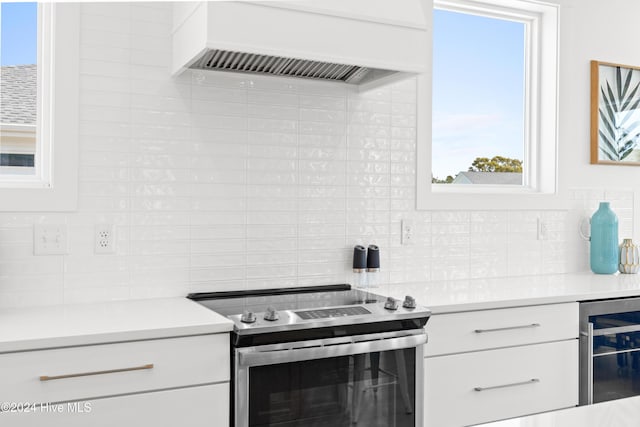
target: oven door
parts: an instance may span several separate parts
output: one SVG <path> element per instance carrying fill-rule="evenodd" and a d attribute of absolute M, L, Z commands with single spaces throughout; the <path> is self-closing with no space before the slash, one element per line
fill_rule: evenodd
<path fill-rule="evenodd" d="M 423 345 L 428 340 L 425 330 L 391 332 L 243 348 L 235 350 L 235 427 L 314 427 L 318 426 L 335 427 L 359 426 L 374 427 L 409 427 L 422 426 L 423 370 Z"/>

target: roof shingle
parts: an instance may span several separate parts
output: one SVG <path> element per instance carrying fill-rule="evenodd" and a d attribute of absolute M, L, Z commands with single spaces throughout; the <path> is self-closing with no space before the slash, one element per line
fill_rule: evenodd
<path fill-rule="evenodd" d="M 0 67 L 0 123 L 5 124 L 21 124 L 36 125 L 37 93 L 37 65 L 33 64 L 21 65 L 4 66 Z"/>
<path fill-rule="evenodd" d="M 464 172 L 460 172 L 452 182 L 456 184 L 477 184 L 494 185 L 498 184 L 503 185 L 522 185 L 522 173 L 508 172 L 485 172 L 468 171 Z"/>

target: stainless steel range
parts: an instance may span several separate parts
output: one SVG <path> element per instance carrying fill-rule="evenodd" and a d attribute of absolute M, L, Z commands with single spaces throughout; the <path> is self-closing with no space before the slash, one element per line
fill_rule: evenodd
<path fill-rule="evenodd" d="M 428 309 L 418 306 L 413 298 L 408 297 L 403 301 L 386 298 L 345 285 L 331 286 L 190 294 L 189 298 L 233 320 L 235 325 L 231 335 L 232 361 L 232 425 L 239 427 L 275 426 L 290 427 L 341 426 L 392 427 L 418 427 L 423 425 L 422 403 L 423 395 L 423 345 L 428 341 L 424 327 L 431 313 Z"/>

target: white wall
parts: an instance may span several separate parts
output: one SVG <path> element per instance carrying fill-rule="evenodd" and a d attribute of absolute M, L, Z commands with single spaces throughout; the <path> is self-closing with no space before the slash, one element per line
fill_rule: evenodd
<path fill-rule="evenodd" d="M 640 51 L 637 47 L 634 19 L 640 12 L 640 3 L 632 0 L 613 0 L 609 1 L 587 0 L 559 0 L 561 7 L 560 106 L 559 130 L 560 180 L 565 188 L 590 188 L 594 191 L 584 191 L 574 199 L 572 217 L 582 214 L 587 215 L 595 206 L 595 199 L 601 196 L 604 188 L 624 189 L 624 194 L 618 193 L 623 198 L 626 209 L 617 209 L 618 215 L 626 217 L 628 226 L 621 228 L 620 238 L 629 237 L 638 238 L 637 222 L 640 211 L 640 199 L 636 196 L 640 188 L 640 168 L 633 166 L 618 166 L 590 165 L 590 60 L 596 60 L 636 66 L 640 65 Z M 586 258 L 586 246 L 574 245 L 581 260 Z M 591 198 L 591 203 L 583 203 L 584 198 Z"/>
<path fill-rule="evenodd" d="M 195 291 L 351 282 L 351 249 L 356 244 L 378 243 L 382 250 L 382 280 L 387 283 L 559 273 L 587 268 L 586 245 L 576 236 L 577 216 L 592 210 L 600 199 L 611 199 L 622 221 L 621 237 L 632 232 L 636 168 L 588 166 L 589 58 L 640 65 L 632 31 L 623 30 L 626 19 L 631 30 L 634 13 L 610 12 L 611 4 L 640 10 L 633 0 L 599 1 L 563 1 L 562 19 L 561 144 L 560 173 L 573 201 L 571 211 L 474 211 L 471 200 L 468 212 L 415 212 L 415 81 L 409 81 L 362 95 L 344 86 L 296 80 L 272 79 L 190 71 L 174 80 L 169 77 L 171 9 L 168 3 L 87 3 L 82 5 L 80 164 L 80 200 L 77 214 L 0 214 L 0 307 L 181 295 Z M 33 256 L 33 224 L 68 224 L 71 247 L 67 255 Z M 117 224 L 117 255 L 93 254 L 93 225 L 105 222 Z M 400 245 L 400 219 L 413 219 L 418 227 L 414 245 Z M 536 240 L 536 221 L 542 217 L 550 231 L 546 240 Z"/>
<path fill-rule="evenodd" d="M 612 0 L 608 1 L 588 0 L 561 0 L 561 40 L 560 131 L 561 178 L 568 187 L 577 186 L 585 186 L 598 187 L 612 185 L 630 188 L 637 191 L 640 187 L 640 168 L 634 167 L 595 165 L 589 165 L 590 157 L 590 59 L 636 66 L 640 65 L 640 50 L 637 45 L 635 17 L 640 13 L 640 3 L 632 0 Z"/>

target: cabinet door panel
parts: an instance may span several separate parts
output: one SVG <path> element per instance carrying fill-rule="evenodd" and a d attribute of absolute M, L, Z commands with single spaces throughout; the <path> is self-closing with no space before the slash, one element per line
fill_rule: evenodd
<path fill-rule="evenodd" d="M 229 381 L 229 334 L 214 334 L 197 336 L 55 349 L 4 354 L 0 355 L 0 402 L 58 402 L 164 389 Z M 48 380 L 42 380 L 40 376 L 48 376 Z"/>
<path fill-rule="evenodd" d="M 430 356 L 460 353 L 462 352 L 564 340 L 578 337 L 579 328 L 578 321 L 578 303 L 565 303 L 538 306 L 534 306 L 445 314 L 432 316 L 426 326 L 429 337 L 429 342 L 425 347 L 425 355 Z"/>
<path fill-rule="evenodd" d="M 578 340 L 558 342 L 435 357 L 425 359 L 425 427 L 463 426 L 574 406 L 578 405 Z"/>
<path fill-rule="evenodd" d="M 229 382 L 221 384 L 164 391 L 109 398 L 97 399 L 74 403 L 64 403 L 46 406 L 29 412 L 0 412 L 0 425 L 16 427 L 92 427 L 139 426 L 168 427 L 184 426 L 195 427 L 227 427 L 229 423 Z"/>

